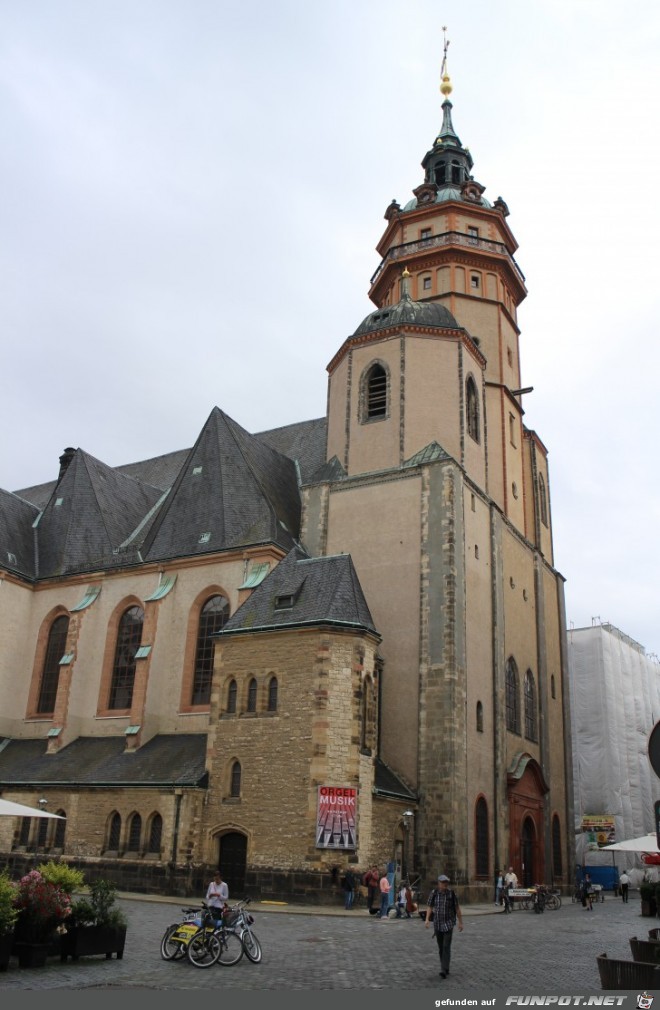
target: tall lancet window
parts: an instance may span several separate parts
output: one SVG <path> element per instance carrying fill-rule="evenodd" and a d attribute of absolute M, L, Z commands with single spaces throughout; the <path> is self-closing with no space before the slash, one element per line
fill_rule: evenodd
<path fill-rule="evenodd" d="M 467 425 L 468 433 L 476 442 L 480 441 L 478 396 L 476 384 L 472 376 L 469 376 L 466 382 L 466 403 Z"/>

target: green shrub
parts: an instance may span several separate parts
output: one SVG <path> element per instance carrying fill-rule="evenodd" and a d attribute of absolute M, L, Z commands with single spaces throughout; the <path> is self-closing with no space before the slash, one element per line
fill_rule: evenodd
<path fill-rule="evenodd" d="M 18 914 L 18 909 L 14 907 L 14 901 L 16 897 L 16 889 L 5 871 L 0 874 L 0 936 L 12 933 Z"/>
<path fill-rule="evenodd" d="M 84 876 L 83 872 L 69 867 L 66 863 L 56 862 L 52 860 L 45 864 L 41 864 L 38 869 L 44 879 L 66 893 L 70 895 L 84 886 Z"/>
<path fill-rule="evenodd" d="M 116 895 L 116 885 L 110 881 L 101 878 L 92 882 L 89 886 L 89 899 L 83 897 L 72 904 L 72 915 L 77 925 L 97 925 L 115 928 L 125 927 L 127 923 L 126 917 L 122 910 L 115 907 Z"/>

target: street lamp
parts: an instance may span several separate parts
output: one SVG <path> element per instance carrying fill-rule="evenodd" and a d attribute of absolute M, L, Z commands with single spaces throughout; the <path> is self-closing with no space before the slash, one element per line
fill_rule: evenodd
<path fill-rule="evenodd" d="M 402 813 L 405 833 L 404 842 L 404 878 L 409 880 L 409 862 L 410 840 L 410 829 L 414 816 L 414 811 L 410 810 L 407 810 Z"/>
<path fill-rule="evenodd" d="M 48 801 L 47 799 L 43 797 L 39 799 L 38 804 L 41 810 L 45 811 L 46 806 L 48 805 Z"/>

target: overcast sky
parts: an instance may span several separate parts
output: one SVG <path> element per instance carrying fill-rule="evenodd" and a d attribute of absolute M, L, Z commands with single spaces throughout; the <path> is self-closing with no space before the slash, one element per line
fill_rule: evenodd
<path fill-rule="evenodd" d="M 658 592 L 660 502 L 658 464 L 660 333 L 660 129 L 660 5 L 638 0 L 491 0 L 472 3 L 423 0 L 241 0 L 0 0 L 0 187 L 0 312 L 4 427 L 0 453 L 0 486 L 14 490 L 56 478 L 62 448 L 77 446 L 114 466 L 191 446 L 215 404 L 253 432 L 325 414 L 327 362 L 372 307 L 366 296 L 389 201 L 406 202 L 422 179 L 421 161 L 441 123 L 439 80 L 443 23 L 448 26 L 454 126 L 474 157 L 474 175 L 490 199 L 505 198 L 529 294 L 519 313 L 523 384 L 535 387 L 525 400 L 526 422 L 548 445 L 556 564 L 566 579 L 567 620 L 577 628 L 608 620 L 654 653 L 659 653 Z"/>

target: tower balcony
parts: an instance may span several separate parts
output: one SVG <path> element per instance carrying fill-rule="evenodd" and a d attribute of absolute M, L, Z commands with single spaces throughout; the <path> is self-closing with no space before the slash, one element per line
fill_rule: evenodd
<path fill-rule="evenodd" d="M 409 259 L 419 254 L 425 254 L 432 250 L 450 246 L 464 247 L 503 257 L 511 264 L 524 289 L 525 283 L 525 276 L 504 243 L 457 231 L 449 231 L 443 233 L 393 246 L 388 251 L 370 280 L 372 290 L 388 263 Z"/>

